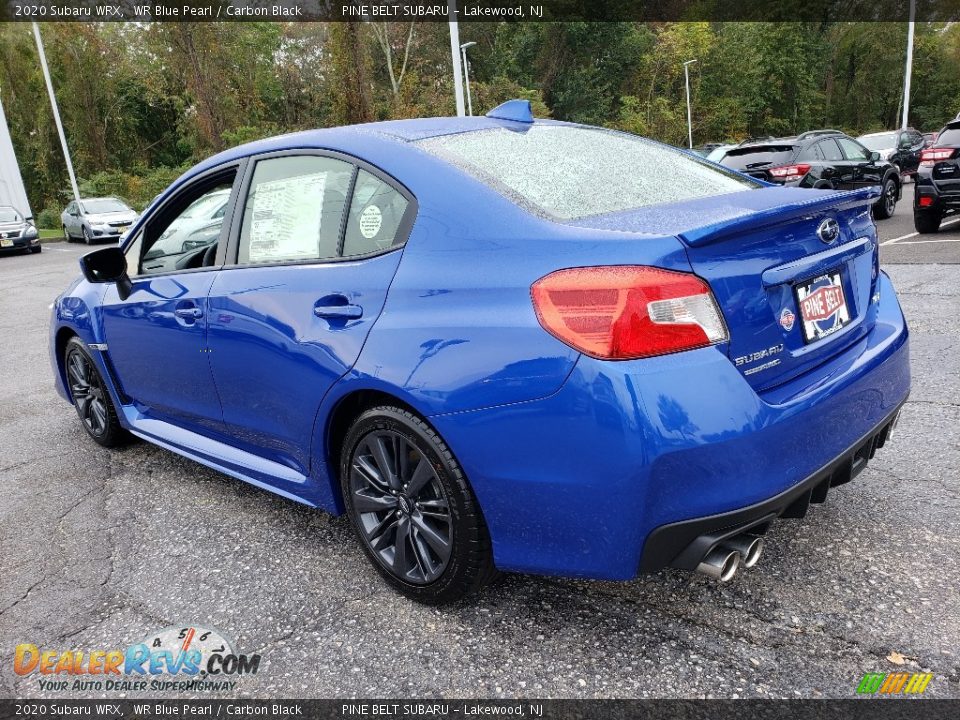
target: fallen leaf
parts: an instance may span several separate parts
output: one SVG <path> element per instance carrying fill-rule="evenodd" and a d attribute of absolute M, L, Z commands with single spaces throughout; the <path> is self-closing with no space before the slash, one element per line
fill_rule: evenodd
<path fill-rule="evenodd" d="M 890 662 L 897 665 L 902 665 L 907 662 L 907 658 L 898 652 L 892 650 L 886 659 Z"/>

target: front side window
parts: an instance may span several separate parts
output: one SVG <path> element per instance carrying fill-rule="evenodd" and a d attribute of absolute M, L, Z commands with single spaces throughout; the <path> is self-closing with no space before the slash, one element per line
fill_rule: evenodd
<path fill-rule="evenodd" d="M 407 200 L 393 187 L 364 170 L 359 170 L 352 198 L 343 245 L 343 256 L 361 255 L 388 249 L 400 240 L 397 235 L 408 204 Z"/>
<path fill-rule="evenodd" d="M 418 141 L 421 148 L 457 166 L 500 192 L 515 203 L 540 214 L 560 221 L 627 210 L 652 205 L 726 194 L 761 187 L 754 182 L 681 151 L 624 133 L 585 127 L 536 124 L 522 132 L 499 128 L 441 136 Z"/>
<path fill-rule="evenodd" d="M 840 145 L 847 159 L 857 161 L 870 160 L 870 152 L 858 143 L 847 138 L 838 138 L 837 141 Z"/>
<path fill-rule="evenodd" d="M 213 264 L 226 210 L 235 177 L 235 171 L 184 190 L 148 221 L 145 231 L 127 246 L 128 268 L 137 267 L 136 275 L 147 275 L 205 267 Z M 134 262 L 133 258 L 139 258 L 139 263 Z"/>
<path fill-rule="evenodd" d="M 344 210 L 354 168 L 352 164 L 337 159 L 317 156 L 287 156 L 258 161 L 254 172 L 245 205 L 239 243 L 238 264 L 254 264 L 329 259 L 337 257 Z"/>

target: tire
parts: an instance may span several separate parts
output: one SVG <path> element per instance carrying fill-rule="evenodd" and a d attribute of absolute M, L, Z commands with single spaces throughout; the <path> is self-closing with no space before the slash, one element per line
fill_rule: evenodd
<path fill-rule="evenodd" d="M 42 245 L 38 244 L 38 245 L 30 247 L 29 249 L 32 254 L 37 254 L 41 252 L 42 250 Z"/>
<path fill-rule="evenodd" d="M 368 558 L 389 584 L 407 597 L 426 604 L 439 605 L 454 602 L 476 592 L 496 576 L 488 530 L 478 504 L 458 462 L 440 436 L 423 420 L 407 410 L 383 405 L 364 412 L 354 421 L 343 443 L 340 467 L 340 482 L 347 514 Z"/>
<path fill-rule="evenodd" d="M 73 242 L 73 238 L 72 237 L 68 232 L 65 226 L 66 225 L 62 225 L 62 231 L 64 238 L 67 243 L 71 243 Z"/>
<path fill-rule="evenodd" d="M 943 217 L 939 211 L 926 211 L 914 209 L 914 225 L 918 233 L 923 234 L 929 234 L 938 232 Z"/>
<path fill-rule="evenodd" d="M 86 226 L 82 226 L 82 231 L 83 239 L 84 243 L 88 245 L 92 244 L 92 239 Z"/>
<path fill-rule="evenodd" d="M 899 186 L 897 182 L 894 178 L 890 177 L 883 182 L 881 198 L 874 204 L 874 216 L 878 219 L 888 219 L 894 214 L 896 205 Z"/>
<path fill-rule="evenodd" d="M 94 362 L 84 343 L 78 337 L 73 337 L 68 342 L 64 351 L 63 364 L 70 396 L 84 429 L 93 440 L 104 447 L 116 447 L 126 444 L 131 438 L 121 425 L 110 395 Z"/>

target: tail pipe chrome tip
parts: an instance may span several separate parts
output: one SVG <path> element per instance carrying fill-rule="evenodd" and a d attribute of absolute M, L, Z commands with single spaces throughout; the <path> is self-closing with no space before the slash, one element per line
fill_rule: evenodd
<path fill-rule="evenodd" d="M 735 537 L 722 543 L 722 547 L 729 551 L 735 551 L 739 553 L 741 557 L 741 563 L 744 568 L 751 568 L 757 563 L 762 554 L 764 546 L 764 541 L 761 537 L 752 535 L 744 534 Z"/>
<path fill-rule="evenodd" d="M 730 550 L 726 548 L 716 548 L 712 549 L 698 566 L 697 571 L 710 577 L 719 582 L 726 582 L 733 578 L 739 568 L 741 556 L 737 550 Z"/>

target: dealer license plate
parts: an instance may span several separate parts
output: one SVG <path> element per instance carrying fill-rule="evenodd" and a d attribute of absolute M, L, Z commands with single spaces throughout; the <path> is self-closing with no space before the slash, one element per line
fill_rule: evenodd
<path fill-rule="evenodd" d="M 3 238 L 1 239 L 0 240 L 0 247 L 12 247 L 14 244 L 13 240 L 8 238 Z"/>
<path fill-rule="evenodd" d="M 817 341 L 838 331 L 848 324 L 851 319 L 844 293 L 841 273 L 838 270 L 799 284 L 796 288 L 796 296 L 802 322 L 804 339 L 808 343 Z"/>

